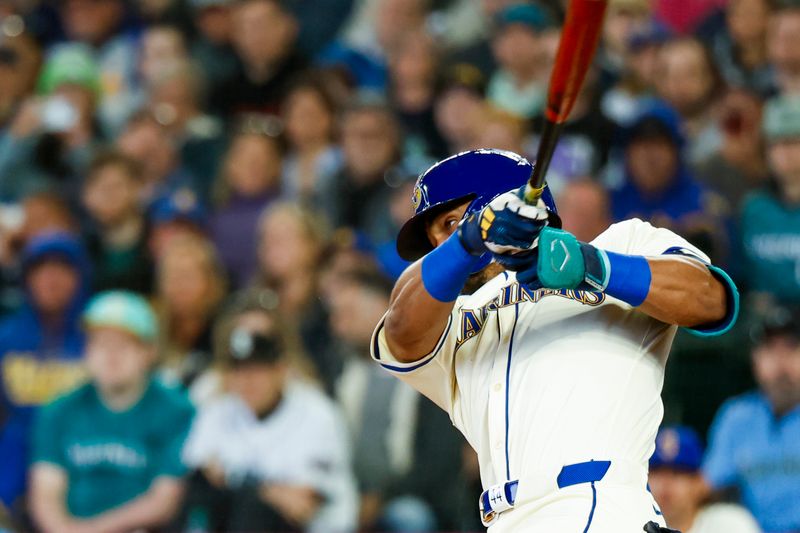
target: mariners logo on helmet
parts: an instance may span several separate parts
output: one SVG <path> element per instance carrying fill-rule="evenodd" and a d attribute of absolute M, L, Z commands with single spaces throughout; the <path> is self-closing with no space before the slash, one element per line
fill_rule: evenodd
<path fill-rule="evenodd" d="M 414 189 L 412 197 L 412 205 L 416 212 L 422 202 L 423 192 L 421 186 L 417 184 Z"/>

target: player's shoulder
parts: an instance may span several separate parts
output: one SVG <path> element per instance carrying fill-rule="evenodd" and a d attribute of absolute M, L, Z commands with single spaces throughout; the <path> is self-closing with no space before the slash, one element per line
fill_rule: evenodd
<path fill-rule="evenodd" d="M 628 240 L 637 233 L 644 232 L 651 232 L 659 230 L 648 222 L 638 218 L 632 218 L 617 222 L 612 224 L 592 241 L 591 244 L 599 246 L 622 239 Z"/>

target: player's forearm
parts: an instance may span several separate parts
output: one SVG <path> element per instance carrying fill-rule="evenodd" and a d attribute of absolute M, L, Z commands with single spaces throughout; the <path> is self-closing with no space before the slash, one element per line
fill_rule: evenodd
<path fill-rule="evenodd" d="M 419 261 L 406 270 L 395 285 L 389 310 L 384 325 L 386 340 L 390 350 L 396 359 L 401 362 L 413 362 L 420 359 L 432 351 L 444 330 L 455 302 L 443 302 L 433 298 L 426 289 L 422 280 L 421 269 L 422 262 Z"/>
<path fill-rule="evenodd" d="M 639 308 L 643 312 L 663 322 L 686 327 L 693 327 L 717 322 L 723 319 L 726 313 L 726 293 L 722 283 L 712 274 L 706 265 L 689 258 L 669 257 L 647 258 L 651 273 L 651 284 L 646 298 Z"/>

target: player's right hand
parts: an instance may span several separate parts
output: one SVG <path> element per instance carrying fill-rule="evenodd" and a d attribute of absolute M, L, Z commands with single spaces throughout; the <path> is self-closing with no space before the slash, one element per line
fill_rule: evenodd
<path fill-rule="evenodd" d="M 536 205 L 528 205 L 521 199 L 520 190 L 515 189 L 497 196 L 479 212 L 471 214 L 459 224 L 458 234 L 462 244 L 469 253 L 476 256 L 489 252 L 496 255 L 517 254 L 529 252 L 537 246 L 539 234 L 548 223 L 548 213 L 545 203 L 540 199 Z"/>

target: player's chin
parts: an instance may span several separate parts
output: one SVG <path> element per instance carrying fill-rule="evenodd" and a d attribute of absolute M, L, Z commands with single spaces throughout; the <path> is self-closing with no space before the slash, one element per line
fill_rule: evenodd
<path fill-rule="evenodd" d="M 505 271 L 505 268 L 500 264 L 493 261 L 483 269 L 469 276 L 462 290 L 462 294 L 469 295 L 475 292 L 486 283 L 500 274 Z"/>

